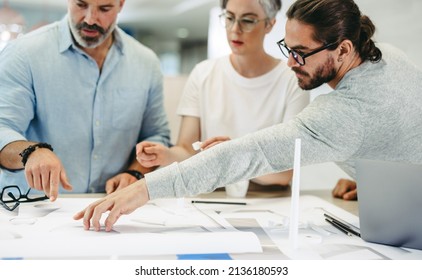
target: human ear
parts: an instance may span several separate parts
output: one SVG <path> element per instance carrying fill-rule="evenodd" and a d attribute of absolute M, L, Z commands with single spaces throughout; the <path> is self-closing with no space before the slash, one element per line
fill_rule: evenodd
<path fill-rule="evenodd" d="M 276 20 L 274 17 L 273 19 L 267 20 L 266 19 L 266 24 L 265 29 L 267 34 L 271 32 L 272 29 L 276 22 Z"/>
<path fill-rule="evenodd" d="M 351 54 L 353 53 L 354 49 L 353 43 L 349 40 L 343 40 L 339 45 L 337 48 L 338 55 L 337 60 L 339 62 L 341 62 L 347 57 Z"/>

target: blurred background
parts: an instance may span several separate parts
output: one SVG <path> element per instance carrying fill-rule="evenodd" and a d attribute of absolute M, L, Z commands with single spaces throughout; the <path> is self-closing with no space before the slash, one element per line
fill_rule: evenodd
<path fill-rule="evenodd" d="M 128 33 L 144 44 L 153 49 L 161 59 L 163 71 L 166 75 L 173 75 L 188 74 L 196 63 L 204 59 L 221 55 L 229 52 L 225 39 L 224 29 L 218 24 L 219 0 L 126 0 L 123 10 L 119 16 L 119 25 Z M 377 28 L 375 40 L 391 43 L 401 48 L 422 68 L 422 20 L 420 14 L 422 10 L 422 0 L 416 0 L 355 0 L 363 13 L 368 15 L 374 22 Z M 26 33 L 43 25 L 61 19 L 66 12 L 67 0 L 0 0 L 0 48 L 20 34 Z M 274 29 L 268 41 L 268 48 L 273 50 L 276 41 L 284 37 L 284 12 L 292 2 L 292 0 L 283 0 L 283 9 L 279 16 L 278 24 Z M 281 57 L 278 49 L 274 49 L 274 55 Z"/>

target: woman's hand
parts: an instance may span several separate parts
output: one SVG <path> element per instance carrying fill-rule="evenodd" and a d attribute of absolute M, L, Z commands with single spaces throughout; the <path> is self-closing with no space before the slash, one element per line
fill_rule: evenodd
<path fill-rule="evenodd" d="M 167 165 L 171 163 L 171 156 L 170 149 L 162 144 L 151 142 L 144 141 L 136 144 L 136 157 L 139 163 L 143 166 L 147 168 L 158 166 L 162 166 Z"/>

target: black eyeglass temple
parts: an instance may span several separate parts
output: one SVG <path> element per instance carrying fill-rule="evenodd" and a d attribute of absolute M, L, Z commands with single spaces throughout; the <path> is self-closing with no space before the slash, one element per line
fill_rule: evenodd
<path fill-rule="evenodd" d="M 29 198 L 28 196 L 31 190 L 31 188 L 29 188 L 25 195 L 21 196 L 27 200 L 21 201 L 24 202 L 31 202 L 40 201 L 48 199 L 48 197 L 46 195 L 34 198 Z"/>
<path fill-rule="evenodd" d="M 45 200 L 50 198 L 45 195 L 44 196 L 35 198 L 30 198 L 26 197 L 26 200 L 20 202 L 33 202 Z"/>
<path fill-rule="evenodd" d="M 12 192 L 9 192 L 7 193 L 9 197 L 10 197 L 15 201 L 17 201 L 21 198 L 16 198 Z"/>

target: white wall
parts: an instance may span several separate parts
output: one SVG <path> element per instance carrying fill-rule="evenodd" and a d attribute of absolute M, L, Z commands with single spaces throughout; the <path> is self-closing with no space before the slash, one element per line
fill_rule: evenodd
<path fill-rule="evenodd" d="M 165 76 L 163 85 L 164 99 L 164 107 L 168 117 L 169 125 L 171 132 L 171 140 L 174 145 L 177 140 L 178 135 L 180 126 L 181 118 L 176 112 L 186 81 L 188 77 L 186 76 Z"/>
<path fill-rule="evenodd" d="M 422 19 L 421 15 L 422 9 L 422 0 L 381 0 L 354 0 L 359 6 L 362 13 L 367 15 L 374 23 L 376 27 L 375 40 L 379 42 L 385 42 L 393 44 L 401 49 L 422 69 Z"/>

